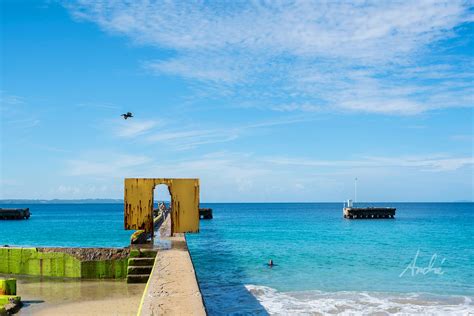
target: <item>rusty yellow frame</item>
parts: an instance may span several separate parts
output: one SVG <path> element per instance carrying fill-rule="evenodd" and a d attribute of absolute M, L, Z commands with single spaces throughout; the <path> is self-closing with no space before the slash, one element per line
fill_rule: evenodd
<path fill-rule="evenodd" d="M 171 196 L 171 234 L 178 233 L 199 232 L 199 179 L 154 178 L 126 178 L 124 182 L 124 225 L 126 230 L 144 230 L 149 233 L 153 233 L 153 218 L 154 188 L 158 185 L 163 184 L 167 185 Z"/>

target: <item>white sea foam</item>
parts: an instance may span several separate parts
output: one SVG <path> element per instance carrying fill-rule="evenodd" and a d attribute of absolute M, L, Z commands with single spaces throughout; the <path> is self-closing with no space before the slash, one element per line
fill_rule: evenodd
<path fill-rule="evenodd" d="M 251 285 L 246 285 L 247 290 L 252 293 L 269 314 L 274 315 L 319 315 L 330 314 L 353 315 L 365 314 L 378 315 L 409 315 L 413 314 L 430 315 L 474 315 L 474 308 L 472 297 L 462 296 L 443 296 L 427 294 L 399 294 L 368 292 L 330 292 L 312 291 L 290 292 L 280 292 L 270 287 Z"/>

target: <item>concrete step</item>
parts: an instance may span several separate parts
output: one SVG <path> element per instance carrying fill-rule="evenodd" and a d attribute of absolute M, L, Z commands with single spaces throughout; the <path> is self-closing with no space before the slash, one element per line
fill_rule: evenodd
<path fill-rule="evenodd" d="M 149 258 L 145 257 L 143 258 L 140 257 L 136 258 L 129 258 L 128 261 L 128 266 L 153 266 L 154 264 L 154 258 Z"/>
<path fill-rule="evenodd" d="M 144 258 L 155 258 L 157 254 L 157 250 L 147 249 L 142 249 L 141 248 L 139 257 Z"/>
<path fill-rule="evenodd" d="M 127 275 L 127 283 L 145 283 L 148 281 L 149 275 L 150 274 L 134 274 L 130 275 L 131 274 Z"/>
<path fill-rule="evenodd" d="M 127 271 L 127 275 L 148 274 L 148 275 L 151 273 L 153 266 L 128 266 Z"/>

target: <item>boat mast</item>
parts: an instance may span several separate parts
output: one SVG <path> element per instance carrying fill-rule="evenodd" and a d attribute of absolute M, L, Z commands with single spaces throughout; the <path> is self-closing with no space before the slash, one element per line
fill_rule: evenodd
<path fill-rule="evenodd" d="M 357 202 L 357 180 L 358 180 L 356 176 L 354 186 L 355 193 L 354 194 L 354 203 Z"/>

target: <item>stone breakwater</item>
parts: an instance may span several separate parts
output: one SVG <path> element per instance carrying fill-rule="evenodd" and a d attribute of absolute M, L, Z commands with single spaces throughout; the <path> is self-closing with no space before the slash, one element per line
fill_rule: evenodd
<path fill-rule="evenodd" d="M 130 250 L 126 248 L 39 248 L 13 247 L 0 247 L 0 274 L 7 274 L 32 275 L 38 276 L 77 278 L 88 279 L 121 279 L 126 278 L 127 274 L 128 260 Z"/>

